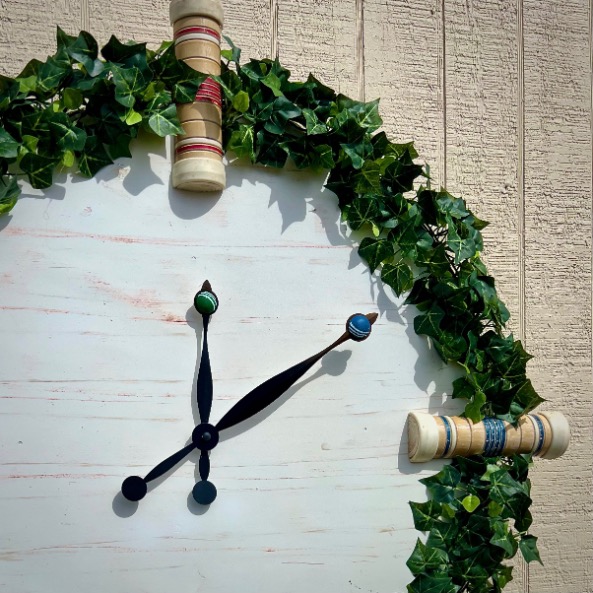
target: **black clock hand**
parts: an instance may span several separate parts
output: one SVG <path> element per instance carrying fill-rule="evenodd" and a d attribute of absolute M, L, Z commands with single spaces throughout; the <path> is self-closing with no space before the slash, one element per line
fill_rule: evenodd
<path fill-rule="evenodd" d="M 195 296 L 194 305 L 197 311 L 202 314 L 203 322 L 203 339 L 201 360 L 198 375 L 196 393 L 200 419 L 200 424 L 194 430 L 192 434 L 193 443 L 201 452 L 199 463 L 199 470 L 201 481 L 196 484 L 192 492 L 195 500 L 201 504 L 210 504 L 216 497 L 216 487 L 208 480 L 210 469 L 209 450 L 216 446 L 218 439 L 218 433 L 214 427 L 208 423 L 212 404 L 213 394 L 212 374 L 209 356 L 207 337 L 209 318 L 218 309 L 218 300 L 211 287 L 209 282 L 205 281 L 201 289 Z"/>
<path fill-rule="evenodd" d="M 351 315 L 346 324 L 346 331 L 339 339 L 322 351 L 269 379 L 251 391 L 234 405 L 216 425 L 216 429 L 220 431 L 227 429 L 253 416 L 271 404 L 284 393 L 318 361 L 326 354 L 341 344 L 350 339 L 361 341 L 367 338 L 371 332 L 371 327 L 377 318 L 376 312 L 365 315 L 359 314 Z"/>
<path fill-rule="evenodd" d="M 176 465 L 183 460 L 196 448 L 196 444 L 192 442 L 160 463 L 154 468 L 143 478 L 139 476 L 131 476 L 125 479 L 121 487 L 121 491 L 124 497 L 131 501 L 139 501 L 147 494 L 147 484 L 152 481 L 160 477 L 172 469 Z"/>
<path fill-rule="evenodd" d="M 208 451 L 215 447 L 219 441 L 218 432 L 214 427 L 208 424 L 200 424 L 192 431 L 192 442 L 184 447 L 161 462 L 155 467 L 143 478 L 139 476 L 131 476 L 125 479 L 121 487 L 121 491 L 124 497 L 131 501 L 139 501 L 147 494 L 147 484 L 152 481 L 157 479 L 166 473 L 183 460 L 196 448 L 201 450 L 201 455 L 199 463 L 199 469 L 202 480 L 207 480 L 210 468 L 210 464 L 208 455 Z M 215 487 L 207 482 L 212 488 Z"/>
<path fill-rule="evenodd" d="M 212 291 L 210 283 L 206 280 L 201 289 L 195 296 L 194 301 L 194 306 L 197 311 L 202 314 L 203 322 L 203 339 L 200 365 L 198 373 L 196 393 L 199 413 L 201 423 L 208 423 L 212 404 L 213 394 L 213 388 L 212 375 L 209 355 L 207 335 L 210 316 L 218 309 L 218 300 L 216 296 Z"/>

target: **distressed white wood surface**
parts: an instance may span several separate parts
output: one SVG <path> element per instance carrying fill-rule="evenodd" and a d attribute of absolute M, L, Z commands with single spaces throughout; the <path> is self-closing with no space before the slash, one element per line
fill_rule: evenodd
<path fill-rule="evenodd" d="M 299 75 L 312 70 L 338 89 L 367 99 L 381 97 L 381 110 L 388 131 L 397 140 L 415 139 L 437 182 L 465 196 L 476 212 L 493 222 L 486 231 L 486 260 L 514 317 L 510 326 L 537 357 L 530 364 L 530 378 L 551 402 L 546 405 L 563 409 L 570 417 L 575 437 L 566 457 L 554 462 L 538 462 L 533 473 L 535 522 L 532 531 L 539 536 L 545 567 L 533 566 L 517 575 L 509 590 L 573 593 L 592 592 L 591 481 L 592 416 L 591 416 L 591 136 L 590 136 L 590 2 L 453 2 L 439 0 L 243 0 L 226 7 L 226 31 L 244 50 L 244 57 L 277 55 Z M 111 33 L 155 43 L 169 36 L 167 0 L 141 0 L 141 2 L 97 3 L 96 0 L 61 0 L 50 4 L 31 0 L 5 0 L 0 3 L 0 71 L 15 75 L 31 57 L 41 58 L 53 51 L 56 23 L 72 33 L 85 27 L 104 43 Z M 69 590 L 69 585 L 51 580 L 55 552 L 39 552 L 29 577 L 44 585 L 44 590 Z M 95 350 L 104 354 L 91 363 L 106 370 L 123 347 L 100 337 L 71 338 L 70 350 L 77 351 L 92 339 Z M 106 300 L 111 289 L 138 299 L 149 284 L 149 273 L 142 283 L 112 272 L 116 287 L 103 287 Z M 167 313 L 178 330 L 187 311 L 187 298 L 168 285 Z M 58 267 L 56 277 L 44 270 L 52 294 L 61 294 L 73 284 L 75 294 L 85 285 Z M 41 239 L 52 244 L 55 236 L 41 237 L 25 263 L 19 262 L 16 277 L 41 268 Z M 166 580 L 158 569 L 145 573 L 147 566 L 162 567 L 168 555 L 155 552 L 136 574 L 147 581 Z M 144 394 L 148 411 L 158 392 L 129 378 L 121 393 Z M 127 177 L 123 200 L 139 200 L 141 183 Z M 104 224 L 123 236 L 136 215 L 122 222 L 108 215 Z M 174 392 L 163 387 L 159 407 L 181 398 L 186 406 L 187 393 L 166 399 Z M 143 295 L 157 302 L 146 309 L 158 318 L 165 306 L 154 294 Z M 44 355 L 57 357 L 51 343 L 57 338 L 40 338 Z M 195 333 L 188 345 L 190 374 L 195 371 Z M 82 210 L 74 212 L 59 201 L 52 202 L 54 211 L 63 206 L 63 216 L 81 216 Z M 162 273 L 178 282 L 176 257 Z M 81 399 L 104 388 L 98 380 L 93 389 L 79 385 Z M 150 464 L 143 451 L 133 448 L 137 464 Z M 52 369 L 62 380 L 72 370 L 71 365 Z M 62 408 L 64 395 L 56 391 L 53 407 Z M 23 200 L 17 208 L 33 208 L 38 200 Z M 41 355 L 36 348 L 26 353 L 35 362 Z M 171 353 L 151 352 L 149 362 Z M 170 204 L 189 217 L 181 201 Z M 371 344 L 355 349 L 349 363 Z M 6 364 L 13 365 L 15 354 L 6 353 Z M 75 315 L 88 324 L 92 315 Z M 193 295 L 193 280 L 183 288 Z M 90 564 L 99 575 L 96 555 Z M 252 430 L 264 430 L 272 418 Z M 34 335 L 39 323 L 36 321 L 28 329 Z M 164 421 L 156 424 L 163 430 L 170 425 Z M 2 563 L 0 585 L 5 566 L 19 563 Z M 196 237 L 187 244 L 200 247 Z M 129 581 L 141 590 L 141 581 Z"/>
<path fill-rule="evenodd" d="M 220 198 L 179 193 L 169 188 L 170 160 L 157 145 L 137 145 L 131 166 L 125 159 L 101 172 L 97 180 L 65 179 L 41 198 L 28 190 L 0 234 L 2 293 L 0 320 L 4 349 L 0 373 L 2 387 L 0 493 L 1 552 L 0 589 L 7 591 L 163 591 L 172 583 L 182 591 L 402 591 L 409 577 L 405 564 L 417 536 L 407 502 L 426 496 L 417 479 L 436 470 L 438 462 L 414 467 L 407 461 L 404 425 L 408 409 L 441 410 L 442 394 L 449 390 L 452 373 L 409 327 L 414 311 L 402 307 L 372 281 L 344 233 L 333 196 L 320 190 L 324 178 L 298 173 L 271 173 L 258 168 L 229 167 L 229 187 Z M 222 302 L 208 333 L 216 389 L 212 418 L 217 421 L 236 400 L 266 378 L 325 347 L 341 334 L 347 317 L 356 311 L 381 313 L 369 341 L 344 345 L 302 379 L 271 415 L 266 415 L 213 450 L 211 476 L 220 496 L 205 514 L 188 497 L 195 480 L 195 456 L 135 506 L 117 494 L 122 479 L 131 474 L 142 474 L 185 443 L 197 419 L 192 412 L 192 391 L 196 376 L 201 322 L 191 308 L 193 295 L 207 277 Z"/>

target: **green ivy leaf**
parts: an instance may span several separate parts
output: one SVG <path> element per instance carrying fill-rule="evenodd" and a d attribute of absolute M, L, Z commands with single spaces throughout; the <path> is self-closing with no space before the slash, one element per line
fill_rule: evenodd
<path fill-rule="evenodd" d="M 281 136 L 269 134 L 265 134 L 264 130 L 260 130 L 256 135 L 254 152 L 256 160 L 262 164 L 277 168 L 282 168 L 286 163 L 288 156 L 287 152 L 281 147 Z"/>
<path fill-rule="evenodd" d="M 515 400 L 520 403 L 523 409 L 523 413 L 528 413 L 534 409 L 542 403 L 546 401 L 544 398 L 540 397 L 533 387 L 531 380 L 527 379 L 522 383 L 521 383 L 514 396 Z"/>
<path fill-rule="evenodd" d="M 492 544 L 501 548 L 505 551 L 507 558 L 512 558 L 516 553 L 518 545 L 510 530 L 507 522 L 497 518 L 491 520 L 491 524 L 495 533 L 489 541 Z"/>
<path fill-rule="evenodd" d="M 442 505 L 432 500 L 423 503 L 409 502 L 412 511 L 415 528 L 420 531 L 430 531 L 434 526 L 441 514 L 441 506 Z"/>
<path fill-rule="evenodd" d="M 139 124 L 142 120 L 142 114 L 136 111 L 131 107 L 126 114 L 124 121 L 129 126 L 133 126 Z"/>
<path fill-rule="evenodd" d="M 177 115 L 176 105 L 172 104 L 166 108 L 152 114 L 148 121 L 148 125 L 153 132 L 159 136 L 164 137 L 168 135 L 184 134 L 184 130 L 180 125 Z"/>
<path fill-rule="evenodd" d="M 264 126 L 267 131 L 273 134 L 282 135 L 285 131 L 290 120 L 297 118 L 302 114 L 301 109 L 283 96 L 280 96 L 275 99 L 271 105 L 271 113 L 268 120 Z"/>
<path fill-rule="evenodd" d="M 416 333 L 420 335 L 426 335 L 438 339 L 442 332 L 440 325 L 445 316 L 444 311 L 438 305 L 433 304 L 431 308 L 427 313 L 415 317 L 414 322 L 414 328 Z"/>
<path fill-rule="evenodd" d="M 105 166 L 111 164 L 113 161 L 105 149 L 102 142 L 95 136 L 88 136 L 83 152 L 78 157 L 79 169 L 82 175 L 88 177 L 92 177 L 101 169 Z"/>
<path fill-rule="evenodd" d="M 188 66 L 181 62 L 184 71 L 177 79 L 177 81 L 174 86 L 172 95 L 175 102 L 178 103 L 189 103 L 193 102 L 201 84 L 209 77 L 205 74 L 199 73 L 193 70 Z"/>
<path fill-rule="evenodd" d="M 523 557 L 527 563 L 529 563 L 535 560 L 543 565 L 537 546 L 537 540 L 538 538 L 532 535 L 523 535 L 519 541 L 519 548 Z"/>
<path fill-rule="evenodd" d="M 139 95 L 147 86 L 148 82 L 139 69 L 135 67 L 127 68 L 123 68 L 113 63 L 111 69 L 115 86 L 115 98 L 118 103 L 128 108 L 132 108 L 136 100 L 136 95 Z"/>
<path fill-rule="evenodd" d="M 449 559 L 447 555 L 443 550 L 436 548 L 429 548 L 418 538 L 414 551 L 406 563 L 411 572 L 415 575 L 432 571 L 446 570 L 446 566 Z"/>
<path fill-rule="evenodd" d="M 129 147 L 130 143 L 132 139 L 132 136 L 127 134 L 121 134 L 116 138 L 114 142 L 106 145 L 106 149 L 111 159 L 114 160 L 121 157 L 128 158 L 132 157 Z"/>
<path fill-rule="evenodd" d="M 34 188 L 39 189 L 44 189 L 52 186 L 53 178 L 53 172 L 60 160 L 28 152 L 23 157 L 20 163 L 21 168 L 28 176 L 29 181 Z"/>
<path fill-rule="evenodd" d="M 496 568 L 493 572 L 492 577 L 494 581 L 501 591 L 512 579 L 513 581 L 512 572 L 513 568 L 509 566 L 501 566 Z"/>
<path fill-rule="evenodd" d="M 373 222 L 379 211 L 378 209 L 376 196 L 370 195 L 362 195 L 364 196 L 359 196 L 350 204 L 343 209 L 343 216 L 347 221 L 352 230 L 357 230 L 366 225 L 372 225 Z"/>
<path fill-rule="evenodd" d="M 479 422 L 483 419 L 484 415 L 482 409 L 487 400 L 486 396 L 483 392 L 478 390 L 474 394 L 471 401 L 466 406 L 464 412 L 466 417 L 471 420 L 475 423 Z"/>
<path fill-rule="evenodd" d="M 477 251 L 477 247 L 473 238 L 468 236 L 465 237 L 460 234 L 461 225 L 455 222 L 451 216 L 447 214 L 448 229 L 447 244 L 454 254 L 455 258 L 455 263 L 458 264 L 462 261 L 470 258 L 476 255 Z"/>
<path fill-rule="evenodd" d="M 4 176 L 0 177 L 0 215 L 10 212 L 15 205 L 21 192 L 21 191 L 17 184 L 17 180 L 16 176 L 12 175 L 10 176 Z"/>
<path fill-rule="evenodd" d="M 233 131 L 226 145 L 226 150 L 232 151 L 240 158 L 247 158 L 253 162 L 255 158 L 254 149 L 254 130 L 253 126 L 245 124 L 241 124 L 238 130 Z"/>
<path fill-rule="evenodd" d="M 61 163 L 64 167 L 69 168 L 73 166 L 75 162 L 75 155 L 73 151 L 71 150 L 65 150 L 62 155 L 61 159 Z"/>
<path fill-rule="evenodd" d="M 76 127 L 64 113 L 59 113 L 48 123 L 53 137 L 59 147 L 64 150 L 79 151 L 83 149 L 86 141 L 87 134 L 83 129 Z"/>
<path fill-rule="evenodd" d="M 450 555 L 457 550 L 456 542 L 459 541 L 460 524 L 454 521 L 450 522 L 436 521 L 432 524 L 426 543 L 429 548 L 438 548 L 447 551 Z M 444 508 L 448 506 L 452 508 L 448 505 L 440 505 Z"/>
<path fill-rule="evenodd" d="M 377 239 L 365 237 L 362 241 L 358 249 L 358 252 L 361 257 L 366 260 L 372 273 L 383 262 L 394 255 L 394 251 L 391 243 L 383 239 Z"/>
<path fill-rule="evenodd" d="M 41 64 L 38 71 L 35 90 L 52 95 L 56 93 L 59 87 L 65 80 L 71 72 L 71 65 L 64 50 L 58 50 L 55 56 L 49 58 L 46 62 Z"/>
<path fill-rule="evenodd" d="M 101 49 L 101 53 L 107 61 L 121 66 L 126 69 L 130 69 L 134 68 L 146 75 L 150 70 L 148 66 L 147 59 L 146 43 L 135 43 L 133 42 L 122 44 L 113 34 L 106 45 Z"/>
<path fill-rule="evenodd" d="M 407 587 L 408 593 L 456 593 L 460 590 L 459 586 L 455 585 L 449 576 L 443 575 L 425 575 L 423 574 L 416 577 Z"/>
<path fill-rule="evenodd" d="M 461 502 L 462 505 L 468 513 L 472 513 L 479 507 L 480 503 L 480 498 L 477 496 L 472 494 L 468 494 Z"/>
<path fill-rule="evenodd" d="M 84 100 L 83 94 L 80 90 L 72 88 L 66 88 L 64 90 L 62 99 L 65 107 L 70 110 L 75 110 L 79 108 L 82 104 Z"/>
<path fill-rule="evenodd" d="M 0 158 L 15 158 L 18 154 L 18 149 L 20 145 L 3 127 L 0 127 Z"/>
<path fill-rule="evenodd" d="M 328 127 L 322 122 L 321 122 L 314 110 L 307 108 L 302 109 L 302 113 L 306 123 L 306 131 L 308 136 L 314 135 L 323 134 L 327 133 Z"/>
<path fill-rule="evenodd" d="M 82 31 L 77 38 L 66 34 L 59 26 L 57 29 L 57 41 L 58 49 L 63 48 L 72 59 L 79 63 L 90 73 L 94 71 L 97 65 L 95 65 L 98 55 L 98 46 L 96 40 L 88 32 Z"/>
<path fill-rule="evenodd" d="M 233 98 L 232 102 L 233 108 L 242 113 L 248 111 L 250 101 L 248 93 L 244 91 L 239 91 Z"/>
<path fill-rule="evenodd" d="M 508 471 L 499 471 L 490 475 L 490 499 L 500 504 L 503 508 L 501 515 L 502 518 L 519 517 L 523 516 L 531 504 L 531 500 L 527 494 L 525 485 L 513 479 Z"/>
<path fill-rule="evenodd" d="M 458 469 L 452 465 L 447 465 L 437 474 L 428 478 L 421 479 L 420 482 L 426 486 L 431 496 L 431 500 L 441 503 L 450 503 L 456 500 L 460 484 L 461 475 Z"/>
<path fill-rule="evenodd" d="M 410 267 L 402 261 L 392 264 L 388 263 L 382 266 L 381 277 L 382 281 L 393 289 L 397 296 L 401 296 L 405 292 L 411 289 L 413 285 L 413 273 Z"/>
<path fill-rule="evenodd" d="M 224 58 L 230 61 L 234 62 L 238 64 L 240 62 L 241 52 L 240 48 L 236 47 L 231 39 L 227 36 L 223 36 L 224 39 L 231 48 L 231 50 L 222 50 L 221 54 L 222 54 Z"/>
<path fill-rule="evenodd" d="M 344 117 L 355 122 L 361 128 L 370 133 L 378 129 L 383 123 L 378 111 L 379 99 L 367 103 L 353 100 L 341 94 L 337 96 L 337 111 L 345 114 Z"/>
<path fill-rule="evenodd" d="M 272 70 L 268 74 L 260 79 L 260 83 L 272 90 L 274 96 L 278 97 L 282 97 L 283 93 L 281 89 L 282 82 L 276 75 Z"/>

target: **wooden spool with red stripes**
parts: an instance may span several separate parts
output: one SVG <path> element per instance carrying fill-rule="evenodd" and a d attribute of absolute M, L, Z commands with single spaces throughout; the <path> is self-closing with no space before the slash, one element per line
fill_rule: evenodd
<path fill-rule="evenodd" d="M 223 162 L 222 127 L 222 97 L 220 85 L 208 77 L 198 89 L 194 102 L 178 105 L 178 115 L 185 134 L 176 138 L 172 174 L 172 183 L 174 188 L 201 192 L 223 190 L 227 181 Z M 223 19 L 222 6 L 218 0 L 172 0 L 170 6 L 170 15 L 173 26 L 176 56 L 194 69 L 207 74 L 220 75 L 220 48 Z"/>

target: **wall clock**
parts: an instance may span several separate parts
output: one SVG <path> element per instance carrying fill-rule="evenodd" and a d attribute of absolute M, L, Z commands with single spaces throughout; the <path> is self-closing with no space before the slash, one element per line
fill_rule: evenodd
<path fill-rule="evenodd" d="M 145 497 L 151 484 L 165 476 L 195 451 L 200 453 L 198 468 L 200 478 L 192 489 L 192 496 L 195 502 L 204 506 L 210 505 L 216 499 L 217 489 L 209 479 L 210 471 L 210 455 L 220 441 L 221 433 L 252 419 L 262 412 L 270 411 L 270 407 L 292 387 L 313 366 L 333 350 L 349 340 L 360 342 L 366 340 L 371 334 L 372 325 L 377 319 L 377 313 L 366 314 L 355 313 L 347 319 L 344 333 L 326 348 L 266 380 L 237 401 L 214 426 L 210 421 L 214 391 L 207 335 L 210 319 L 219 307 L 219 300 L 213 291 L 209 281 L 205 281 L 201 288 L 196 294 L 193 301 L 195 310 L 202 316 L 203 338 L 197 379 L 195 401 L 198 408 L 198 422 L 192 431 L 188 444 L 159 463 L 144 477 L 138 476 L 129 476 L 122 482 L 121 491 L 124 498 L 130 502 L 137 502 Z"/>
<path fill-rule="evenodd" d="M 417 536 L 407 502 L 425 498 L 419 476 L 432 474 L 443 462 L 414 465 L 408 462 L 403 428 L 408 409 L 457 412 L 444 397 L 454 377 L 410 326 L 414 315 L 370 279 L 368 269 L 355 255 L 333 199 L 321 190 L 324 178 L 307 173 L 267 171 L 258 167 L 228 166 L 228 187 L 221 196 L 196 196 L 168 189 L 171 160 L 162 143 L 141 140 L 131 161 L 121 160 L 91 180 L 64 177 L 40 200 L 28 189 L 11 218 L 4 219 L 2 274 L 4 285 L 2 321 L 8 348 L 1 363 L 5 400 L 2 417 L 4 470 L 2 516 L 4 539 L 2 585 L 10 591 L 163 591 L 173 582 L 183 591 L 402 591 L 411 578 L 405 564 Z M 126 501 L 119 492 L 124 477 L 146 474 L 175 442 L 182 446 L 196 423 L 195 390 L 203 324 L 191 301 L 204 278 L 209 278 L 222 304 L 208 326 L 216 409 L 220 416 L 252 388 L 289 365 L 322 349 L 342 333 L 345 319 L 355 311 L 379 311 L 372 337 L 362 344 L 346 343 L 327 355 L 275 404 L 272 416 L 228 430 L 233 434 L 217 446 L 215 483 L 220 495 L 209 508 L 195 503 L 190 487 L 199 480 L 198 455 L 194 454 L 138 504 Z"/>

